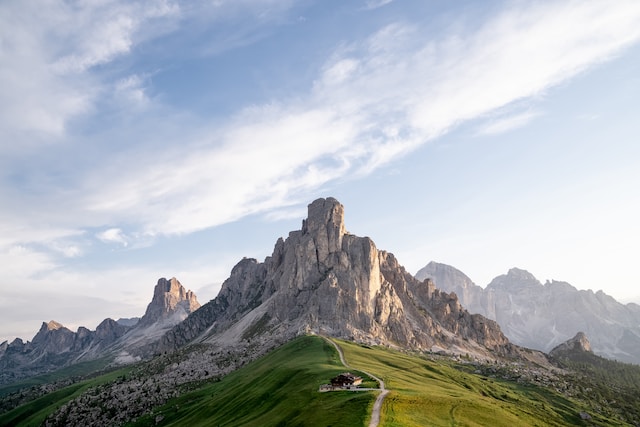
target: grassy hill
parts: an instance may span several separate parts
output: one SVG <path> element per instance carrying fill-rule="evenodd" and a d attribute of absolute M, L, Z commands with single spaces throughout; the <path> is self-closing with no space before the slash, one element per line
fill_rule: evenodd
<path fill-rule="evenodd" d="M 321 338 L 308 336 L 300 338 L 282 347 L 263 358 L 229 375 L 218 382 L 173 400 L 152 414 L 130 425 L 137 426 L 159 425 L 166 426 L 197 426 L 202 425 L 239 426 L 322 426 L 367 425 L 376 392 L 342 392 L 318 393 L 318 386 L 328 381 L 334 374 L 344 370 L 339 364 L 337 352 Z M 383 405 L 381 426 L 525 426 L 628 425 L 618 421 L 592 414 L 593 418 L 586 423 L 579 415 L 586 408 L 546 388 L 512 382 L 475 374 L 446 359 L 432 360 L 382 348 L 372 348 L 339 340 L 351 368 L 365 370 L 382 378 L 390 392 Z"/>
<path fill-rule="evenodd" d="M 375 392 L 336 392 L 318 393 L 319 386 L 338 374 L 345 371 L 334 348 L 321 338 L 306 336 L 290 342 L 243 368 L 224 377 L 221 381 L 209 384 L 201 389 L 172 400 L 151 415 L 141 418 L 131 426 L 310 426 L 350 426 L 365 425 L 375 398 Z M 369 380 L 369 385 L 375 385 Z"/>
<path fill-rule="evenodd" d="M 553 390 L 559 386 L 543 387 L 524 381 L 507 380 L 487 372 L 497 372 L 491 367 L 484 371 L 471 364 L 440 357 L 409 354 L 378 347 L 367 347 L 344 341 L 337 341 L 343 350 L 347 361 L 354 370 L 362 369 L 382 378 L 390 391 L 382 407 L 381 426 L 593 426 L 629 426 L 613 414 L 590 407 L 584 400 L 576 400 Z M 357 392 L 344 391 L 319 393 L 319 386 L 346 369 L 341 365 L 335 348 L 320 337 L 306 336 L 294 340 L 222 378 L 193 385 L 185 392 L 127 425 L 136 426 L 367 426 L 377 391 Z M 36 425 L 50 412 L 92 385 L 113 381 L 115 375 L 122 380 L 122 373 L 114 372 L 55 392 L 0 416 L 0 424 L 13 426 Z M 374 387 L 376 383 L 361 373 L 367 386 Z M 592 419 L 582 420 L 580 412 L 588 412 Z"/>

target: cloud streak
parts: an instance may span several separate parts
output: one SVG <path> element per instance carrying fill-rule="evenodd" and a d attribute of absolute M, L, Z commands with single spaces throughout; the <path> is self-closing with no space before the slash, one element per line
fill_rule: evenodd
<path fill-rule="evenodd" d="M 537 96 L 588 68 L 612 58 L 640 38 L 640 6 L 633 2 L 612 4 L 605 2 L 571 2 L 560 4 L 537 4 L 505 10 L 473 32 L 453 32 L 434 40 L 421 33 L 419 25 L 398 23 L 387 26 L 364 40 L 341 47 L 325 65 L 309 94 L 275 104 L 250 107 L 236 114 L 225 127 L 201 132 L 202 139 L 186 141 L 179 151 L 149 157 L 146 167 L 127 168 L 132 171 L 109 184 L 98 200 L 90 200 L 90 210 L 113 216 L 115 222 L 131 220 L 125 212 L 135 212 L 141 220 L 138 225 L 150 233 L 188 233 L 234 220 L 245 215 L 271 209 L 288 202 L 297 195 L 312 190 L 344 176 L 366 174 L 432 140 L 468 120 L 479 118 L 518 101 Z M 491 133 L 507 131 L 534 118 L 535 113 L 522 114 L 486 125 L 485 131 Z M 164 204 L 170 209 L 157 209 Z"/>

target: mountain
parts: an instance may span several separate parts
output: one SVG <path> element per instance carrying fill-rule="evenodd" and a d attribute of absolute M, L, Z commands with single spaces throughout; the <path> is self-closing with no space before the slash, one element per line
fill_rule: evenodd
<path fill-rule="evenodd" d="M 544 285 L 527 271 L 513 268 L 505 275 L 498 276 L 484 289 L 476 285 L 465 275 L 453 267 L 439 263 L 431 262 L 415 275 L 420 279 L 432 278 L 438 288 L 448 292 L 453 292 L 459 297 L 461 304 L 471 312 L 481 314 L 498 322 L 507 337 L 516 344 L 546 352 L 583 330 L 590 339 L 594 352 L 602 356 L 617 360 L 640 364 L 640 306 L 633 304 L 623 305 L 601 291 L 596 292 L 579 290 L 564 281 L 547 281 Z"/>
<path fill-rule="evenodd" d="M 560 344 L 550 351 L 550 356 L 558 358 L 570 357 L 576 353 L 593 353 L 591 347 L 590 343 L 586 335 L 582 332 L 578 332 L 574 337 Z"/>
<path fill-rule="evenodd" d="M 499 424 L 584 425 L 582 413 L 592 418 L 593 425 L 612 425 L 610 420 L 640 421 L 637 387 L 617 388 L 630 403 L 622 414 L 610 395 L 591 397 L 589 377 L 577 383 L 568 370 L 559 370 L 544 353 L 520 348 L 509 341 L 496 322 L 465 310 L 455 294 L 437 289 L 432 279 L 419 280 L 407 273 L 392 254 L 378 249 L 370 238 L 354 236 L 346 230 L 343 206 L 333 198 L 312 201 L 301 228 L 276 241 L 272 254 L 260 262 L 249 257 L 239 260 L 217 296 L 156 338 L 144 339 L 144 331 L 158 333 L 158 325 L 180 320 L 190 300 L 172 281 L 158 281 L 152 302 L 141 320 L 110 348 L 122 349 L 132 358 L 145 357 L 146 361 L 77 383 L 57 385 L 55 396 L 38 394 L 40 389 L 12 394 L 5 399 L 6 414 L 0 417 L 10 425 L 85 425 L 93 423 L 115 425 L 197 425 L 229 424 L 282 425 L 293 420 L 313 419 L 314 425 L 328 425 L 313 414 L 331 411 L 336 422 L 358 424 L 369 417 L 373 393 L 320 393 L 317 388 L 348 367 L 339 364 L 338 348 L 320 336 L 337 338 L 350 369 L 358 370 L 372 387 L 376 385 L 371 374 L 388 379 L 389 397 L 382 406 L 384 422 L 401 425 L 449 425 L 453 423 Z M 578 392 L 589 405 L 572 399 Z M 356 422 L 344 421 L 357 410 Z M 183 295 L 179 303 L 166 293 Z M 450 272 L 451 281 L 457 283 L 458 273 Z M 474 285 L 470 280 L 463 285 L 471 291 Z"/>
<path fill-rule="evenodd" d="M 290 232 L 286 239 L 278 238 L 272 254 L 262 262 L 249 258 L 242 259 L 232 270 L 230 277 L 224 282 L 218 295 L 171 330 L 155 344 L 146 348 L 147 354 L 175 349 L 192 342 L 216 344 L 220 346 L 265 345 L 286 341 L 298 335 L 311 333 L 343 338 L 365 343 L 425 351 L 444 351 L 486 358 L 517 355 L 520 350 L 509 342 L 495 322 L 477 314 L 471 314 L 462 307 L 456 296 L 436 289 L 431 280 L 417 280 L 403 268 L 392 254 L 378 249 L 370 238 L 355 236 L 346 231 L 343 206 L 333 198 L 315 200 L 308 207 L 308 215 L 300 230 Z"/>
<path fill-rule="evenodd" d="M 161 277 L 154 289 L 154 296 L 141 320 L 127 319 L 118 321 L 108 318 L 101 322 L 94 332 L 81 326 L 75 333 L 56 321 L 44 322 L 38 332 L 31 341 L 24 342 L 20 339 L 0 344 L 0 384 L 6 384 L 19 379 L 58 369 L 80 361 L 93 360 L 106 357 L 106 363 L 126 363 L 137 359 L 130 352 L 157 339 L 169 329 L 179 323 L 200 306 L 194 293 L 186 290 L 175 278 L 168 280 Z"/>

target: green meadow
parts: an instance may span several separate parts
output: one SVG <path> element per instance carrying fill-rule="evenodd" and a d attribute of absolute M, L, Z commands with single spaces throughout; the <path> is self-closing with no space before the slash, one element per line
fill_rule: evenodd
<path fill-rule="evenodd" d="M 387 427 L 398 426 L 537 426 L 628 425 L 611 419 L 594 417 L 586 424 L 578 414 L 587 409 L 549 389 L 490 378 L 472 373 L 449 360 L 430 360 L 426 358 L 381 348 L 371 348 L 344 341 L 338 341 L 349 364 L 356 369 L 365 369 L 384 380 L 387 388 L 391 390 L 383 404 L 381 426 Z"/>
<path fill-rule="evenodd" d="M 321 338 L 306 336 L 294 340 L 216 382 L 172 400 L 149 416 L 141 418 L 130 426 L 156 426 L 156 418 L 164 417 L 158 425 L 167 426 L 363 426 L 368 419 L 377 392 L 319 392 L 319 387 L 338 374 L 345 371 L 333 346 Z M 362 377 L 370 385 L 375 385 L 370 379 Z"/>
<path fill-rule="evenodd" d="M 360 371 L 364 370 L 383 379 L 389 392 L 382 406 L 381 427 L 404 426 L 617 426 L 630 425 L 594 412 L 582 404 L 547 388 L 475 374 L 473 368 L 446 358 L 434 358 L 377 347 L 362 346 L 351 342 L 337 340 L 352 371 L 363 376 L 365 387 L 376 387 L 375 382 Z M 367 426 L 378 391 L 353 392 L 349 391 L 318 392 L 319 386 L 345 370 L 334 347 L 323 338 L 315 336 L 304 336 L 287 343 L 263 357 L 218 380 L 204 383 L 197 390 L 186 392 L 128 425 L 137 426 Z M 40 398 L 0 416 L 0 425 L 23 426 L 39 425 L 48 413 L 93 385 L 114 380 L 124 374 L 118 371 L 72 385 Z M 592 420 L 582 421 L 580 411 L 590 412 Z"/>

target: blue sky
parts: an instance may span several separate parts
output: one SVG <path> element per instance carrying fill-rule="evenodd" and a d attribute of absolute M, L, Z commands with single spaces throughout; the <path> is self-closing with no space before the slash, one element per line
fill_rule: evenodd
<path fill-rule="evenodd" d="M 581 289 L 602 290 L 620 300 L 640 302 L 637 243 L 640 239 L 640 146 L 640 3 L 634 1 L 493 2 L 220 0 L 216 1 L 8 1 L 0 3 L 0 263 L 3 267 L 0 339 L 32 338 L 42 321 L 56 320 L 73 329 L 83 325 L 93 329 L 103 318 L 142 316 L 158 277 L 176 277 L 204 303 L 214 297 L 233 265 L 244 256 L 261 259 L 270 254 L 277 239 L 300 227 L 308 203 L 318 197 L 335 196 L 345 205 L 347 228 L 354 234 L 371 236 L 379 248 L 393 252 L 413 274 L 432 259 L 457 266 L 481 286 L 515 266 L 531 271 L 538 279 L 564 280 Z"/>

